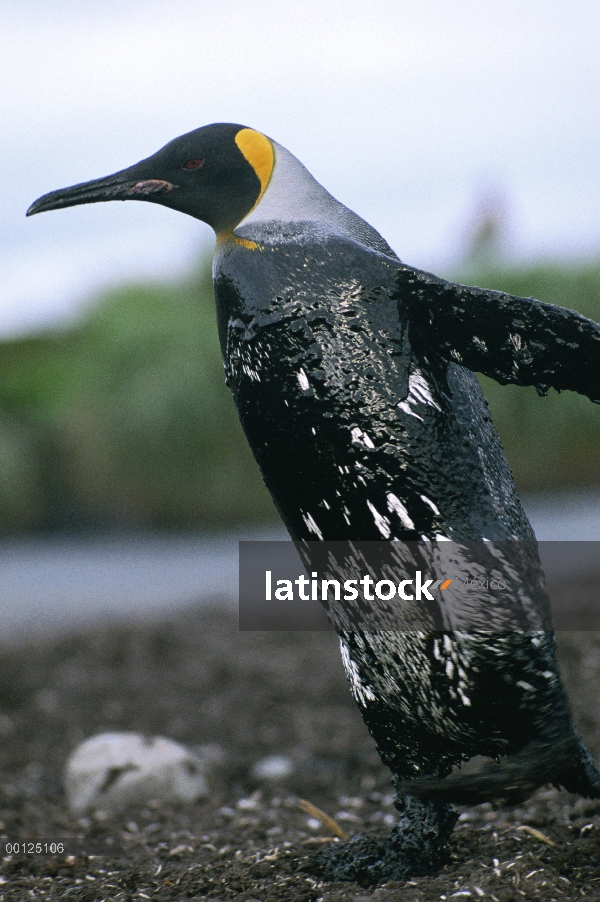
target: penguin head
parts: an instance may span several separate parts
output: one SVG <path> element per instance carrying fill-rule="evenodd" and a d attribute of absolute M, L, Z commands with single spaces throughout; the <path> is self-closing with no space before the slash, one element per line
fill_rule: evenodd
<path fill-rule="evenodd" d="M 274 150 L 270 139 L 255 130 L 234 124 L 212 124 L 198 129 L 173 140 L 152 156 L 128 168 L 107 177 L 51 192 L 36 200 L 27 211 L 27 216 L 48 210 L 83 204 L 114 200 L 143 200 L 160 204 L 190 215 L 207 223 L 219 234 L 229 233 L 255 207 L 266 189 L 274 167 Z"/>

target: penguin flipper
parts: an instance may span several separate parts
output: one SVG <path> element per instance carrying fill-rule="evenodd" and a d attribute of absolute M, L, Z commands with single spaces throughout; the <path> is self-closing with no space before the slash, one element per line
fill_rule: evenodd
<path fill-rule="evenodd" d="M 547 394 L 548 388 L 575 391 L 588 397 L 595 403 L 600 403 L 600 325 L 574 311 L 528 298 L 448 282 L 426 273 L 403 267 L 398 270 L 399 305 L 403 306 L 411 326 L 411 341 L 424 354 L 437 354 L 448 360 L 490 377 L 502 384 L 534 385 L 540 394 Z"/>
<path fill-rule="evenodd" d="M 397 792 L 407 793 L 424 800 L 459 804 L 476 805 L 487 801 L 502 799 L 514 805 L 526 799 L 538 788 L 549 783 L 563 787 L 569 791 L 588 798 L 600 798 L 600 775 L 589 753 L 577 733 L 573 731 L 572 736 L 557 743 L 532 742 L 513 757 L 487 765 L 475 774 L 454 773 L 444 778 L 424 777 L 411 781 L 404 781 L 397 784 Z"/>

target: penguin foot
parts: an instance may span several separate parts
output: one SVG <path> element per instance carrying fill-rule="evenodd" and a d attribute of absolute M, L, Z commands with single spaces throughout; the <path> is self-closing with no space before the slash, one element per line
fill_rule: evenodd
<path fill-rule="evenodd" d="M 411 796 L 405 796 L 395 802 L 401 813 L 400 821 L 385 837 L 378 839 L 357 835 L 347 843 L 334 845 L 319 852 L 310 859 L 307 869 L 327 880 L 336 881 L 354 881 L 363 885 L 375 885 L 391 880 L 404 880 L 411 877 L 428 875 L 436 872 L 442 864 L 444 847 L 455 825 L 458 816 L 447 804 L 424 802 Z"/>

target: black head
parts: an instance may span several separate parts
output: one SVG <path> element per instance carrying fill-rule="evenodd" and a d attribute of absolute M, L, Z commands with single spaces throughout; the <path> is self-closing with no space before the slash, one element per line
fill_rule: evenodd
<path fill-rule="evenodd" d="M 271 141 L 259 132 L 235 124 L 213 124 L 196 130 L 173 140 L 154 155 L 111 176 L 49 193 L 35 201 L 27 212 L 28 216 L 44 211 L 82 204 L 113 200 L 144 200 L 160 204 L 188 214 L 209 224 L 218 233 L 226 233 L 235 227 L 255 205 L 267 186 L 274 165 L 274 153 Z"/>

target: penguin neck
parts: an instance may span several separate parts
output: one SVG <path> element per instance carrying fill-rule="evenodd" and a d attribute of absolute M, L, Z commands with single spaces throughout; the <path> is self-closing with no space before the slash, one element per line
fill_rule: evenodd
<path fill-rule="evenodd" d="M 312 235 L 321 238 L 327 235 L 348 238 L 396 259 L 397 255 L 377 231 L 364 220 L 335 199 L 290 152 L 273 141 L 275 160 L 269 184 L 257 204 L 232 232 L 235 237 L 262 243 L 280 243 Z"/>

